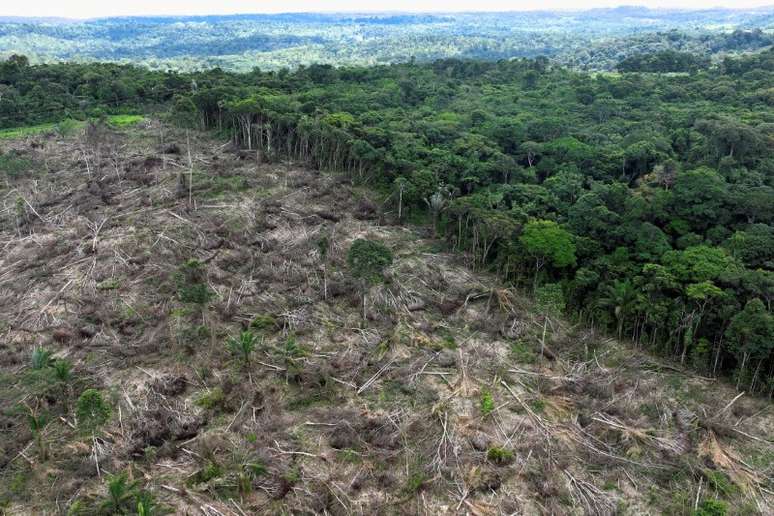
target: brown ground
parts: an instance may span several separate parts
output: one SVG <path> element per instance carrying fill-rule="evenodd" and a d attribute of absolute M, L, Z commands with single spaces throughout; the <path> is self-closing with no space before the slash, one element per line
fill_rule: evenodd
<path fill-rule="evenodd" d="M 542 317 L 528 301 L 490 275 L 471 272 L 461 256 L 441 251 L 443 246 L 421 230 L 393 225 L 372 196 L 340 177 L 283 164 L 261 164 L 202 134 L 192 134 L 193 184 L 189 199 L 186 136 L 168 128 L 161 145 L 161 127 L 156 122 L 119 132 L 0 142 L 3 152 L 16 149 L 34 168 L 4 179 L 0 194 L 0 503 L 8 514 L 63 514 L 77 502 L 84 513 L 93 513 L 106 496 L 106 475 L 124 471 L 176 514 L 691 514 L 698 500 L 725 499 L 732 514 L 772 514 L 772 407 L 769 401 L 736 396 L 732 386 L 694 375 L 554 317 Z M 396 254 L 385 285 L 370 290 L 367 323 L 360 320 L 358 291 L 347 273 L 346 250 L 360 236 L 380 240 Z M 94 434 L 81 430 L 73 409 L 82 390 L 99 388 L 112 405 L 111 420 Z M 216 295 L 204 306 L 181 302 L 179 293 L 197 279 L 181 280 L 181 266 L 193 258 L 202 263 L 201 281 Z M 72 380 L 54 381 L 48 368 L 33 370 L 30 356 L 37 345 L 74 364 Z M 264 336 L 248 366 L 241 365 L 224 343 L 257 320 L 253 332 Z M 50 455 L 43 461 L 25 414 L 31 410 L 49 420 L 41 435 Z M 328 299 L 323 298 L 323 266 L 317 243 L 326 234 L 332 243 L 326 266 Z M 554 359 L 540 356 L 543 330 L 546 345 Z"/>

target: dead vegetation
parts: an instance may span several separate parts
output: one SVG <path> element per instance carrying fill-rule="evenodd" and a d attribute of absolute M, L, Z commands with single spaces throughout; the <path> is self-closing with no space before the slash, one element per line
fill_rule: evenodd
<path fill-rule="evenodd" d="M 772 416 L 770 403 L 735 394 L 730 387 L 661 363 L 628 347 L 537 312 L 520 294 L 484 274 L 473 274 L 456 255 L 431 251 L 436 243 L 380 213 L 376 199 L 341 178 L 282 164 L 264 165 L 198 133 L 187 138 L 166 128 L 163 145 L 158 124 L 117 133 L 95 126 L 78 138 L 4 142 L 35 164 L 35 173 L 7 179 L 0 193 L 0 335 L 0 503 L 8 514 L 92 513 L 105 501 L 108 475 L 126 472 L 138 490 L 178 514 L 232 515 L 295 513 L 348 514 L 691 514 L 707 500 L 721 500 L 732 514 L 772 513 Z M 385 283 L 370 290 L 365 324 L 360 317 L 358 286 L 347 273 L 346 253 L 352 241 L 363 236 L 385 242 L 396 256 Z M 74 410 L 79 395 L 89 387 L 103 393 L 112 410 L 107 424 L 85 431 Z M 246 329 L 260 337 L 247 360 L 239 360 L 224 343 Z M 54 373 L 56 359 L 72 364 L 71 376 L 63 380 Z M 33 365 L 32 354 L 43 347 L 52 354 L 42 366 Z M 26 413 L 45 415 L 45 425 L 31 428 Z M 48 445 L 47 458 L 36 453 L 36 443 Z"/>

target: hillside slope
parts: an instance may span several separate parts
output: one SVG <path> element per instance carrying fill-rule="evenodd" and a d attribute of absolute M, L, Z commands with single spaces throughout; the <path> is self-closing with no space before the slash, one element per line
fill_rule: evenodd
<path fill-rule="evenodd" d="M 121 131 L 97 127 L 69 137 L 50 135 L 0 142 L 6 161 L 0 219 L 0 499 L 7 514 L 90 514 L 135 509 L 140 491 L 177 514 L 651 514 L 690 514 L 719 500 L 734 514 L 772 513 L 772 403 L 738 394 L 728 385 L 694 375 L 541 311 L 491 275 L 470 271 L 463 256 L 442 251 L 443 245 L 421 229 L 395 226 L 370 195 L 341 177 L 281 164 L 257 164 L 253 156 L 202 134 L 186 135 L 152 121 Z M 396 255 L 384 285 L 372 288 L 367 298 L 368 321 L 361 321 L 359 289 L 348 273 L 346 252 L 357 237 L 379 240 Z M 246 329 L 259 339 L 248 363 L 239 360 L 226 343 Z M 128 486 L 110 500 L 105 484 L 124 471 Z M 110 412 L 84 401 L 85 390 L 96 389 Z"/>

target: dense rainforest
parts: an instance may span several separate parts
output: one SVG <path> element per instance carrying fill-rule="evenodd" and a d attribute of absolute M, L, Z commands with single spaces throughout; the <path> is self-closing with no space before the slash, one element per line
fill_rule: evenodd
<path fill-rule="evenodd" d="M 583 70 L 611 70 L 626 57 L 663 52 L 680 52 L 704 60 L 721 61 L 725 56 L 764 49 L 773 43 L 774 13 L 771 8 L 741 10 L 714 8 L 693 11 L 658 9 L 631 6 L 608 9 L 490 13 L 405 14 L 299 13 L 269 15 L 253 14 L 222 16 L 124 17 L 87 20 L 0 18 L 0 58 L 23 53 L 34 63 L 64 61 L 106 61 L 141 64 L 152 69 L 198 70 L 215 67 L 246 72 L 257 66 L 265 70 L 314 64 L 371 65 L 410 61 L 426 62 L 446 58 L 465 58 L 489 60 L 544 56 L 559 64 Z M 648 71 L 689 71 L 660 69 Z"/>
<path fill-rule="evenodd" d="M 401 220 L 427 223 L 454 249 L 465 252 L 474 268 L 493 270 L 532 293 L 547 313 L 564 311 L 587 323 L 709 375 L 730 375 L 739 388 L 771 396 L 774 387 L 774 85 L 774 50 L 710 65 L 692 66 L 692 73 L 671 74 L 634 72 L 588 74 L 553 65 L 544 58 L 492 62 L 455 60 L 368 67 L 303 66 L 294 71 L 231 73 L 218 69 L 194 73 L 160 72 L 116 64 L 59 64 L 31 66 L 26 58 L 17 55 L 0 64 L 0 128 L 119 113 L 160 112 L 179 124 L 213 130 L 267 161 L 293 160 L 324 170 L 341 172 L 382 192 L 385 206 Z M 639 56 L 639 63 L 673 65 L 669 56 Z M 631 60 L 620 69 L 638 68 Z"/>

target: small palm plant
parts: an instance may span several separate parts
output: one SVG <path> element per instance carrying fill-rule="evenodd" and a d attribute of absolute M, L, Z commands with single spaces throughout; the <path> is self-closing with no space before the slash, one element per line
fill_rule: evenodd
<path fill-rule="evenodd" d="M 128 512 L 132 504 L 132 501 L 138 496 L 137 481 L 130 480 L 128 473 L 126 471 L 113 475 L 107 475 L 107 492 L 108 496 L 102 504 L 103 511 L 108 514 L 124 514 Z"/>
<path fill-rule="evenodd" d="M 47 423 L 47 421 L 44 415 L 37 415 L 30 409 L 28 416 L 28 423 L 31 431 L 34 437 L 39 459 L 42 461 L 46 461 L 48 457 L 48 451 L 47 446 L 43 438 L 43 431 Z"/>
<path fill-rule="evenodd" d="M 227 342 L 227 346 L 231 352 L 241 358 L 245 367 L 249 366 L 250 362 L 250 357 L 256 347 L 259 337 L 249 330 L 246 330 L 241 332 L 238 338 L 230 337 Z"/>
<path fill-rule="evenodd" d="M 138 516 L 155 516 L 169 513 L 164 506 L 157 503 L 151 494 L 147 491 L 142 490 L 136 497 L 136 512 Z"/>
<path fill-rule="evenodd" d="M 46 349 L 42 347 L 38 347 L 33 350 L 31 357 L 31 365 L 32 369 L 37 370 L 41 370 L 51 365 L 52 361 L 52 355 L 51 351 Z"/>
<path fill-rule="evenodd" d="M 53 362 L 52 366 L 52 374 L 54 379 L 58 382 L 65 384 L 69 383 L 72 378 L 72 364 L 66 360 L 61 359 Z"/>
<path fill-rule="evenodd" d="M 60 389 L 59 393 L 63 400 L 66 409 L 69 413 L 69 401 L 71 393 L 71 382 L 73 378 L 72 365 L 69 361 L 62 359 L 52 362 L 51 371 L 52 379 Z"/>

